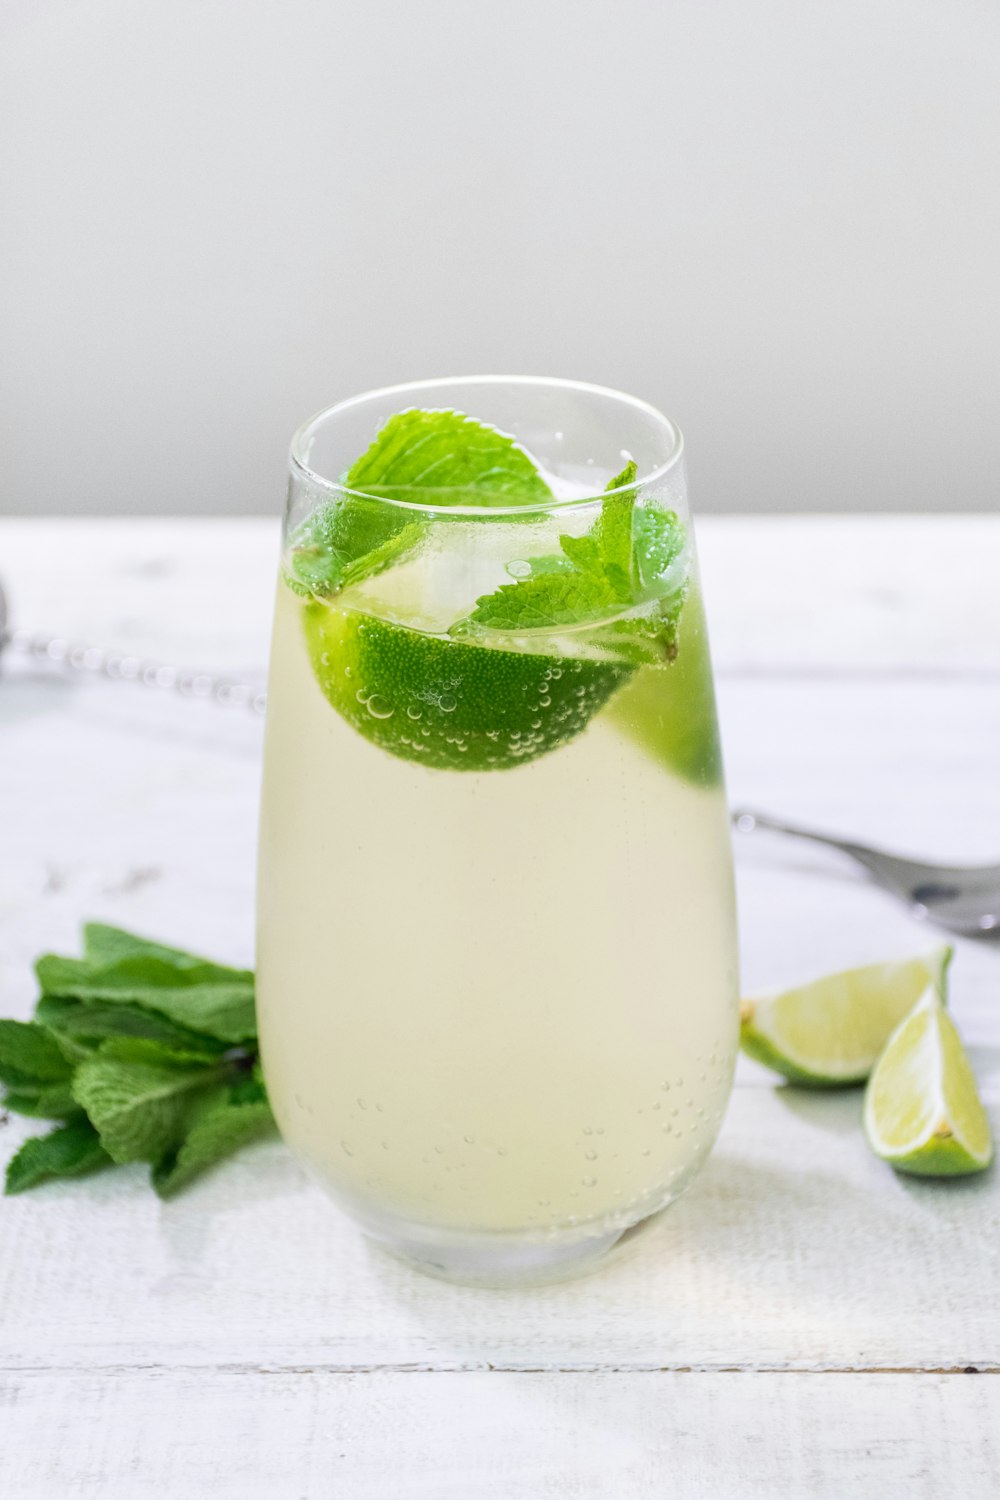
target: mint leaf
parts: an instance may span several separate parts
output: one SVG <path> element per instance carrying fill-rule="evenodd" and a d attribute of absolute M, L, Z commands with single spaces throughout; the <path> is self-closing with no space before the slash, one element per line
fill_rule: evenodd
<path fill-rule="evenodd" d="M 207 1057 L 202 1053 L 173 1048 L 152 1040 L 128 1036 L 109 1037 L 100 1047 L 96 1055 L 103 1059 L 110 1058 L 121 1062 L 173 1067 L 185 1067 L 209 1069 L 209 1079 L 215 1077 L 222 1060 L 217 1057 Z M 236 1054 L 234 1049 L 234 1056 L 244 1057 L 243 1053 Z"/>
<path fill-rule="evenodd" d="M 35 1022 L 22 1022 L 0 1018 L 0 1082 L 16 1087 L 27 1083 L 56 1082 L 68 1079 L 72 1072 L 72 1064 L 48 1028 Z"/>
<path fill-rule="evenodd" d="M 70 1081 L 75 1062 L 85 1054 L 85 1049 L 67 1039 L 55 1036 L 48 1028 L 35 1022 L 25 1022 L 3 1019 L 0 1023 L 0 1082 L 4 1087 L 3 1106 L 10 1111 L 32 1117 L 52 1119 L 67 1119 L 80 1111 L 72 1095 Z"/>
<path fill-rule="evenodd" d="M 675 513 L 652 506 L 645 506 L 634 510 L 632 539 L 634 575 L 640 591 L 644 592 L 654 586 L 682 554 L 685 540 L 684 530 Z"/>
<path fill-rule="evenodd" d="M 518 581 L 547 575 L 555 573 L 567 573 L 573 571 L 573 565 L 565 554 L 560 553 L 556 555 L 545 555 L 531 558 L 519 563 L 519 570 L 516 577 Z M 511 571 L 511 564 L 507 564 L 507 571 L 515 576 Z"/>
<path fill-rule="evenodd" d="M 102 1145 L 115 1162 L 159 1161 L 183 1136 L 196 1092 L 217 1081 L 217 1070 L 204 1067 L 204 1059 L 184 1053 L 174 1053 L 157 1043 L 126 1038 L 106 1041 L 93 1057 L 79 1066 L 73 1078 L 73 1095 L 99 1133 Z"/>
<path fill-rule="evenodd" d="M 200 1036 L 200 1048 L 207 1050 L 252 1040 L 256 1035 L 252 971 L 221 965 L 186 951 L 160 944 L 106 924 L 90 923 L 84 927 L 84 959 L 73 959 L 47 954 L 37 961 L 36 970 L 43 994 L 35 1013 L 63 1037 L 96 1038 L 111 1033 L 142 1035 L 180 1047 L 195 1045 L 191 1038 Z M 122 1007 L 121 1021 L 115 1025 L 107 1007 Z M 92 1010 L 86 1019 L 73 1011 L 73 1003 Z"/>
<path fill-rule="evenodd" d="M 102 1146 L 97 1133 L 83 1116 L 45 1135 L 36 1136 L 24 1142 L 7 1165 L 5 1187 L 6 1194 L 19 1193 L 50 1179 L 83 1175 L 111 1164 L 111 1158 Z"/>
<path fill-rule="evenodd" d="M 635 591 L 632 578 L 633 534 L 633 516 L 635 511 L 636 491 L 625 487 L 631 486 L 636 477 L 637 465 L 631 461 L 620 474 L 610 481 L 606 490 L 620 492 L 612 494 L 603 502 L 600 514 L 590 532 L 582 538 L 560 537 L 560 544 L 564 553 L 578 569 L 602 584 L 609 598 L 621 603 L 631 603 Z"/>
<path fill-rule="evenodd" d="M 154 1168 L 152 1176 L 153 1186 L 162 1197 L 171 1196 L 202 1171 L 228 1156 L 244 1145 L 273 1132 L 276 1128 L 263 1086 L 256 1078 L 248 1077 L 230 1085 L 217 1088 L 200 1096 L 190 1114 L 186 1135 L 180 1145 L 165 1156 Z"/>
<path fill-rule="evenodd" d="M 170 959 L 151 953 L 137 952 L 107 964 L 48 955 L 39 960 L 35 969 L 45 997 L 128 1005 L 153 1012 L 183 1027 L 228 1044 L 250 1042 L 256 1037 L 253 972 L 228 969 L 187 955 Z"/>
<path fill-rule="evenodd" d="M 588 643 L 617 660 L 634 666 L 649 665 L 663 666 L 675 661 L 678 649 L 678 626 L 685 595 L 681 593 L 662 608 L 658 607 L 647 613 L 612 621 L 588 633 Z"/>
<path fill-rule="evenodd" d="M 549 502 L 553 496 L 530 456 L 510 435 L 456 411 L 411 409 L 389 417 L 366 452 L 349 469 L 341 481 L 345 488 L 362 492 L 320 505 L 293 534 L 285 576 L 289 585 L 301 595 L 324 598 L 400 562 L 422 544 L 426 534 L 427 519 L 377 501 L 395 499 L 418 505 L 522 505 L 529 509 Z"/>
<path fill-rule="evenodd" d="M 457 411 L 411 409 L 392 416 L 380 430 L 371 446 L 352 466 L 344 480 L 346 487 L 384 497 L 412 500 L 417 503 L 492 505 L 545 505 L 552 495 L 529 454 L 508 434 Z"/>
<path fill-rule="evenodd" d="M 477 633 L 476 627 L 512 633 L 530 630 L 549 630 L 560 626 L 581 624 L 606 614 L 609 607 L 620 605 L 620 601 L 609 595 L 603 580 L 575 570 L 552 571 L 509 585 L 501 585 L 494 593 L 478 598 L 474 612 L 451 627 L 450 635 L 459 636 Z"/>
<path fill-rule="evenodd" d="M 22 1085 L 7 1091 L 3 1100 L 3 1106 L 6 1110 L 29 1117 L 49 1119 L 67 1119 L 81 1112 L 73 1096 L 70 1081 L 37 1085 Z"/>
<path fill-rule="evenodd" d="M 122 1002 L 106 1004 L 50 995 L 42 997 L 36 1005 L 35 1018 L 63 1037 L 83 1044 L 95 1045 L 109 1036 L 128 1036 L 160 1042 L 176 1050 L 203 1053 L 210 1057 L 224 1052 L 230 1044 L 177 1025 L 150 1011 Z"/>
<path fill-rule="evenodd" d="M 200 981 L 211 978 L 221 981 L 253 981 L 253 972 L 220 964 L 189 951 L 162 944 L 110 925 L 92 922 L 84 924 L 84 961 L 101 968 L 122 960 L 139 957 L 157 959 L 180 972 L 197 971 Z"/>
<path fill-rule="evenodd" d="M 379 503 L 346 496 L 340 501 L 323 503 L 293 535 L 285 576 L 290 587 L 304 597 L 324 598 L 400 562 L 422 542 L 425 532 L 425 521 L 411 519 L 408 513 Z"/>
<path fill-rule="evenodd" d="M 368 552 L 355 560 L 345 562 L 340 573 L 340 587 L 346 588 L 366 578 L 376 576 L 403 561 L 422 541 L 425 531 L 425 523 L 418 521 L 409 523 Z"/>
<path fill-rule="evenodd" d="M 632 462 L 611 481 L 597 520 L 585 536 L 560 536 L 562 556 L 534 559 L 529 576 L 480 598 L 473 613 L 452 627 L 452 635 L 470 635 L 486 629 L 514 633 L 594 623 L 597 627 L 587 640 L 633 665 L 669 660 L 676 649 L 676 628 L 685 593 L 681 579 L 668 589 L 670 568 L 683 554 L 685 531 L 677 515 L 640 499 L 635 485 L 636 465 Z M 607 616 L 628 611 L 628 618 L 608 621 Z"/>

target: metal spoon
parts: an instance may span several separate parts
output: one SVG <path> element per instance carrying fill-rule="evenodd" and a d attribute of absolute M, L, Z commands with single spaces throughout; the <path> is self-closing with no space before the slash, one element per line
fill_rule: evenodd
<path fill-rule="evenodd" d="M 731 813 L 734 826 L 743 834 L 761 830 L 792 836 L 836 849 L 865 867 L 874 882 L 901 900 L 917 916 L 954 933 L 968 937 L 1000 937 L 1000 866 L 947 866 L 904 858 L 873 847 L 784 822 L 754 811 L 739 808 Z"/>

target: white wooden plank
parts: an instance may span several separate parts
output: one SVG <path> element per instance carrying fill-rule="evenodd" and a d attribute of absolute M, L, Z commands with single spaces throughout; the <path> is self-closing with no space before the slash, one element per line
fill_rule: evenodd
<path fill-rule="evenodd" d="M 71 943 L 78 915 L 118 914 L 122 920 L 176 926 L 172 935 L 246 960 L 250 952 L 249 908 L 259 729 L 244 716 L 177 702 L 146 692 L 25 675 L 12 663 L 0 694 L 6 776 L 0 785 L 10 885 L 0 892 L 13 934 L 4 978 L 9 994 L 22 992 L 27 962 L 43 946 Z M 722 676 L 720 695 L 731 795 L 814 822 L 942 858 L 995 859 L 994 829 L 1000 826 L 995 758 L 1000 699 L 992 682 L 875 683 L 788 681 L 774 686 Z M 256 522 L 72 523 L 70 545 L 42 569 L 44 534 L 39 522 L 1 523 L 0 553 L 16 578 L 35 580 L 40 616 L 66 629 L 79 614 L 105 639 L 191 659 L 204 648 L 203 619 L 233 624 L 213 659 L 237 668 L 265 651 L 274 527 Z M 845 882 L 843 865 L 797 846 L 757 842 L 739 847 L 740 863 L 754 875 L 744 880 L 745 971 L 752 987 L 800 974 L 802 921 L 811 915 L 815 943 L 825 930 L 858 934 L 857 951 L 877 953 L 886 941 L 917 942 L 886 900 Z M 714 521 L 734 557 L 758 523 L 772 535 L 769 556 L 775 568 L 774 527 L 793 551 L 814 536 L 822 518 Z M 182 859 L 166 889 L 164 839 L 176 854 L 205 828 L 217 858 Z M 991 518 L 975 518 L 979 532 L 962 556 L 990 559 Z M 722 621 L 741 617 L 740 597 L 720 589 L 716 597 Z M 788 915 L 776 943 L 774 924 L 757 922 L 759 906 Z M 830 902 L 837 885 L 850 908 L 850 922 L 835 919 Z M 814 878 L 773 886 L 781 870 L 808 869 Z M 911 523 L 885 522 L 906 555 Z M 840 956 L 819 946 L 809 968 L 837 965 Z M 869 523 L 829 522 L 840 538 L 854 536 Z M 218 555 L 226 555 L 225 608 L 219 608 Z M 971 954 L 965 967 L 986 979 L 985 956 Z M 751 609 L 742 632 L 751 639 L 759 625 Z M 976 580 L 956 598 L 980 598 Z M 919 536 L 934 524 L 914 522 Z M 755 962 L 758 931 L 763 961 Z"/>
<path fill-rule="evenodd" d="M 155 1200 L 137 1167 L 7 1200 L 0 1211 L 0 1368 L 258 1364 L 275 1369 L 389 1367 L 560 1369 L 790 1367 L 803 1369 L 1000 1367 L 1000 1205 L 994 1176 L 946 1184 L 899 1178 L 869 1155 L 860 1132 L 860 1094 L 810 1095 L 796 1090 L 737 1089 L 717 1150 L 687 1196 L 607 1268 L 587 1278 L 544 1290 L 490 1293 L 437 1283 L 368 1248 L 354 1230 L 303 1177 L 277 1142 L 253 1149 L 166 1205 Z M 1000 1124 L 1000 1093 L 992 1089 L 993 1120 Z"/>
<path fill-rule="evenodd" d="M 0 579 L 6 592 L 13 626 L 176 661 L 178 665 L 264 673 L 279 549 L 278 520 L 248 519 L 178 521 L 147 518 L 123 521 L 51 518 L 44 521 L 0 518 Z"/>
<path fill-rule="evenodd" d="M 868 516 L 706 517 L 697 526 L 716 663 L 725 671 L 785 671 L 805 666 L 836 675 L 852 668 L 867 673 L 904 670 L 922 673 L 1000 673 L 1000 593 L 995 584 L 1000 557 L 1000 518 L 945 515 L 919 517 Z"/>
<path fill-rule="evenodd" d="M 744 678 L 720 682 L 720 708 L 731 801 L 920 857 L 955 863 L 1000 862 L 1000 783 L 997 754 L 1000 743 L 1000 683 L 947 680 L 921 683 L 913 680 L 788 682 Z M 747 993 L 755 993 L 877 957 L 916 951 L 948 936 L 913 919 L 893 898 L 873 887 L 853 863 L 837 853 L 762 833 L 734 837 L 739 887 L 743 972 Z M 968 1041 L 985 1050 L 1000 1043 L 1000 944 L 953 939 L 957 953 L 951 976 L 953 1008 Z"/>
<path fill-rule="evenodd" d="M 0 1009 L 26 1016 L 32 1001 L 31 961 L 48 947 L 72 951 L 82 919 L 99 916 L 240 962 L 252 960 L 252 895 L 261 727 L 249 716 L 96 683 L 73 689 L 14 675 L 0 685 L 4 775 L 0 776 L 0 823 L 5 857 L 0 864 Z M 997 859 L 1000 795 L 993 748 L 1000 742 L 1000 684 L 974 683 L 795 684 L 760 679 L 722 682 L 720 700 L 732 798 L 939 858 Z M 870 958 L 918 949 L 938 939 L 856 875 L 841 858 L 761 835 L 737 839 L 744 975 L 752 992 Z M 1000 989 L 996 949 L 962 942 L 954 972 L 956 1013 L 977 1046 L 999 1041 Z"/>
<path fill-rule="evenodd" d="M 859 1096 L 814 1097 L 774 1087 L 746 1062 L 719 1147 L 692 1193 L 615 1265 L 580 1283 L 529 1293 L 484 1293 L 437 1285 L 372 1251 L 307 1182 L 277 1142 L 257 1148 L 167 1206 L 152 1197 L 138 1168 L 0 1203 L 0 1370 L 0 1488 L 13 1494 L 307 1496 L 643 1496 L 665 1488 L 710 1497 L 996 1494 L 997 1379 L 955 1375 L 678 1373 L 690 1365 L 715 1371 L 999 1368 L 1000 1209 L 996 1177 L 947 1186 L 899 1180 L 867 1155 L 858 1128 Z M 942 856 L 995 858 L 996 788 L 999 523 L 994 519 L 710 520 L 700 530 L 733 798 Z M 46 946 L 72 947 L 80 918 L 101 915 L 240 961 L 250 960 L 252 871 L 260 726 L 248 718 L 111 687 L 72 685 L 13 667 L 1 684 L 0 1013 L 30 1012 L 29 960 Z M 264 663 L 276 542 L 273 522 L 0 523 L 0 573 L 11 588 L 17 620 L 149 654 L 245 672 Z M 932 937 L 828 855 L 760 839 L 738 844 L 745 972 L 751 989 L 927 942 Z M 963 943 L 954 968 L 954 1002 L 996 1118 L 1000 1113 L 998 950 Z M 11 1120 L 0 1139 L 14 1144 L 26 1128 Z"/>
<path fill-rule="evenodd" d="M 328 1496 L 356 1500 L 607 1500 L 642 1500 L 665 1493 L 708 1500 L 872 1500 L 905 1495 L 920 1500 L 952 1495 L 968 1500 L 993 1500 L 1000 1485 L 1000 1380 L 971 1376 L 662 1374 L 620 1376 L 515 1374 L 334 1375 L 307 1371 L 293 1375 L 202 1371 L 120 1377 L 39 1375 L 0 1381 L 3 1440 L 0 1455 L 4 1492 L 23 1500 L 134 1500 L 163 1495 L 221 1500 L 307 1500 Z"/>
<path fill-rule="evenodd" d="M 722 1143 L 701 1182 L 628 1263 L 574 1286 L 520 1297 L 441 1288 L 369 1253 L 274 1145 L 251 1154 L 165 1208 L 150 1197 L 137 1171 L 54 1189 L 0 1205 L 0 1324 L 6 1362 L 23 1366 L 238 1361 L 263 1357 L 277 1365 L 423 1364 L 884 1366 L 986 1363 L 997 1358 L 998 1211 L 996 1179 L 950 1186 L 904 1183 L 868 1158 L 856 1128 L 857 1098 L 813 1099 L 764 1087 L 735 1101 Z M 45 947 L 72 948 L 81 918 L 101 915 L 236 960 L 249 960 L 259 728 L 251 719 L 106 686 L 68 686 L 14 672 L 0 692 L 4 763 L 0 799 L 4 859 L 0 871 L 0 1012 L 28 1015 L 32 998 L 29 961 Z M 945 854 L 989 857 L 995 818 L 999 691 L 989 680 L 816 683 L 725 679 L 721 697 L 733 794 L 815 821 Z M 119 573 L 142 562 L 131 601 L 137 650 L 196 646 L 202 617 L 236 622 L 219 647 L 226 666 L 251 660 L 265 574 L 270 577 L 273 528 L 149 523 L 149 552 L 137 551 L 133 528 L 81 528 L 75 572 L 61 555 L 54 573 L 94 626 L 116 618 Z M 752 989 L 930 941 L 930 935 L 827 858 L 785 844 L 740 844 L 744 966 Z M 997 951 L 966 943 L 955 966 L 955 1007 L 995 1104 L 998 1045 Z M 230 544 L 243 560 L 228 573 L 222 610 L 212 556 Z M 157 572 L 162 525 L 177 551 L 174 571 Z M 88 544 L 110 568 L 86 589 Z M 760 1084 L 766 1075 L 744 1066 L 743 1081 Z M 13 1143 L 23 1128 L 12 1121 L 1 1134 Z M 256 576 L 253 609 L 241 585 Z"/>
<path fill-rule="evenodd" d="M 843 517 L 801 516 L 704 517 L 697 527 L 715 659 L 721 672 L 799 669 L 993 673 L 1000 671 L 1000 593 L 995 586 L 1000 560 L 1000 516 Z M 27 519 L 0 519 L 0 575 L 9 591 L 15 622 L 27 628 L 89 636 L 100 643 L 177 656 L 191 666 L 261 667 L 265 661 L 278 542 L 277 520 Z"/>

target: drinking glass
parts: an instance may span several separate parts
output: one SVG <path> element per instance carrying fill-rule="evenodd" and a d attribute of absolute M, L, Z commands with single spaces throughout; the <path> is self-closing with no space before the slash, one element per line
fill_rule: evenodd
<path fill-rule="evenodd" d="M 730 842 L 708 649 L 678 429 L 649 405 L 615 391 L 563 380 L 484 377 L 424 382 L 367 393 L 319 413 L 295 435 L 270 669 L 259 867 L 258 1007 L 266 1084 L 283 1136 L 337 1203 L 367 1234 L 426 1271 L 452 1279 L 498 1285 L 553 1279 L 592 1266 L 632 1228 L 662 1211 L 689 1183 L 713 1145 L 730 1092 L 738 1037 L 736 936 Z M 538 481 L 454 480 L 453 458 L 396 486 L 346 482 L 360 455 L 386 445 L 400 413 L 467 415 L 472 436 L 496 429 Z"/>

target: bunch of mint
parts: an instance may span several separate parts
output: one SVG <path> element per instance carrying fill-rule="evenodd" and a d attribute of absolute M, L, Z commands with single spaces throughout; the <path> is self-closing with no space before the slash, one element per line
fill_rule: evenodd
<path fill-rule="evenodd" d="M 204 1169 L 274 1128 L 258 1059 L 253 972 L 223 966 L 101 923 L 86 924 L 82 959 L 45 955 L 35 965 L 41 991 L 32 1022 L 0 1019 L 0 1077 L 7 1111 L 62 1122 L 54 1131 L 27 1139 L 7 1166 L 6 1192 L 16 1194 L 51 1178 L 79 1176 L 117 1163 L 150 1162 L 153 1187 L 166 1198 Z"/>

